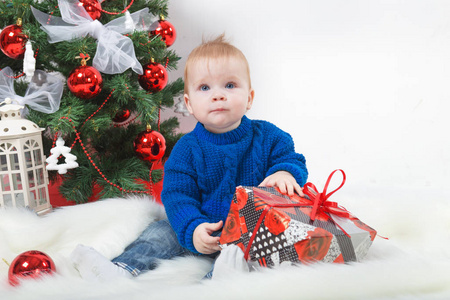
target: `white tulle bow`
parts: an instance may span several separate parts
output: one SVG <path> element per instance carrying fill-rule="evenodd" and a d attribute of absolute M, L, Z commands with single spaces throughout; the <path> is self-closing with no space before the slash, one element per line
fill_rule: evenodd
<path fill-rule="evenodd" d="M 36 70 L 29 84 L 25 94 L 23 97 L 16 94 L 14 88 L 14 75 L 12 70 L 9 66 L 0 71 L 0 101 L 4 101 L 7 98 L 11 98 L 13 102 L 23 106 L 28 105 L 31 109 L 49 114 L 55 112 L 59 109 L 61 99 L 63 91 L 63 83 L 61 79 L 53 75 L 48 74 L 41 70 Z"/>
<path fill-rule="evenodd" d="M 109 74 L 115 74 L 122 73 L 130 67 L 138 74 L 143 74 L 142 66 L 136 57 L 132 40 L 122 35 L 135 30 L 149 30 L 156 18 L 148 12 L 148 8 L 132 13 L 128 18 L 125 16 L 117 18 L 105 25 L 96 20 L 92 19 L 83 7 L 78 0 L 58 0 L 60 12 L 62 17 L 51 16 L 31 7 L 33 14 L 38 22 L 42 25 L 42 29 L 47 33 L 49 42 L 52 43 L 71 40 L 77 38 L 81 38 L 89 35 L 97 39 L 97 50 L 93 60 L 93 66 L 102 73 Z M 135 26 L 129 26 L 129 17 L 131 16 Z"/>

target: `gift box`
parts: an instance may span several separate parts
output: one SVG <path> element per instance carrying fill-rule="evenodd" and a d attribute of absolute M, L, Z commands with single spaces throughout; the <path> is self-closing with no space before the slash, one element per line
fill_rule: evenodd
<path fill-rule="evenodd" d="M 376 235 L 376 231 L 362 222 L 348 211 L 336 203 L 328 200 L 330 196 L 342 187 L 345 181 L 345 173 L 341 170 L 336 170 L 329 176 L 324 189 L 320 194 L 312 183 L 307 183 L 303 190 L 306 197 L 283 195 L 275 188 L 240 186 L 236 188 L 227 219 L 224 226 L 220 240 L 220 244 L 224 247 L 230 244 L 235 244 L 243 250 L 245 259 L 258 262 L 262 266 L 277 266 L 283 262 L 308 263 L 317 261 L 339 263 L 361 261 L 367 253 Z M 327 194 L 327 188 L 333 175 L 338 171 L 342 172 L 343 180 L 338 188 Z"/>

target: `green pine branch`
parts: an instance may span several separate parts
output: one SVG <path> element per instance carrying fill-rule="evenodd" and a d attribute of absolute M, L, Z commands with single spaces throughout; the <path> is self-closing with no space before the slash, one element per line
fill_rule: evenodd
<path fill-rule="evenodd" d="M 133 141 L 140 132 L 145 130 L 148 123 L 155 131 L 158 127 L 158 117 L 159 109 L 173 106 L 174 98 L 183 93 L 183 80 L 170 78 L 171 82 L 161 92 L 149 93 L 140 87 L 138 81 L 138 74 L 129 69 L 123 73 L 114 75 L 102 74 L 103 86 L 101 93 L 92 99 L 80 99 L 73 95 L 65 85 L 59 110 L 50 115 L 29 109 L 27 117 L 45 130 L 43 137 L 44 143 L 44 153 L 48 158 L 56 135 L 62 136 L 66 146 L 73 146 L 71 153 L 76 156 L 79 167 L 68 171 L 66 175 L 59 175 L 54 171 L 49 171 L 50 180 L 55 180 L 62 176 L 60 191 L 66 199 L 80 203 L 87 202 L 92 195 L 94 186 L 101 190 L 100 198 L 106 198 L 124 196 L 124 192 L 110 184 L 115 184 L 125 190 L 138 191 L 146 191 L 146 187 L 141 180 L 157 182 L 164 176 L 160 170 L 152 170 L 152 163 L 140 160 L 134 153 Z M 82 52 L 94 58 L 98 42 L 90 36 L 57 43 L 49 43 L 46 34 L 31 13 L 30 5 L 53 16 L 60 16 L 57 0 L 47 0 L 40 3 L 36 0 L 5 0 L 0 2 L 0 23 L 2 28 L 16 23 L 17 18 L 22 18 L 22 32 L 29 37 L 36 55 L 36 68 L 59 76 L 65 81 L 74 68 L 80 66 L 80 59 L 75 58 Z M 168 71 L 176 69 L 180 57 L 159 38 L 149 37 L 149 33 L 136 31 L 127 35 L 133 42 L 136 56 L 143 66 L 152 59 L 166 67 Z M 135 0 L 130 9 L 131 13 L 147 7 L 157 21 L 161 15 L 168 19 L 168 0 Z M 166 139 L 166 151 L 163 160 L 167 158 L 175 143 L 181 136 L 178 132 L 179 121 L 175 117 L 160 123 L 160 131 Z M 23 61 L 12 59 L 0 52 L 0 70 L 8 66 L 12 68 L 16 77 L 22 73 Z M 110 12 L 120 12 L 124 10 L 123 1 L 105 1 L 101 4 L 103 9 Z M 135 119 L 120 127 L 113 119 L 124 109 L 130 111 Z M 26 82 L 19 79 L 15 81 L 16 94 L 23 96 L 28 86 Z M 122 15 L 113 15 L 102 13 L 100 21 L 105 24 Z M 84 145 L 84 150 L 77 138 L 76 130 Z M 87 66 L 92 66 L 92 59 L 87 62 Z"/>

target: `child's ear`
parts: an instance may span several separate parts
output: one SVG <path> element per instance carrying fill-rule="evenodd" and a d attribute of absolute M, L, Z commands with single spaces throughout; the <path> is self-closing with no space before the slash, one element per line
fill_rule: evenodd
<path fill-rule="evenodd" d="M 247 110 L 250 110 L 252 106 L 255 92 L 252 88 L 249 92 L 247 107 Z"/>
<path fill-rule="evenodd" d="M 185 105 L 190 114 L 192 114 L 193 116 L 193 111 L 191 106 L 190 103 L 189 97 L 187 93 L 184 94 L 184 99 Z"/>

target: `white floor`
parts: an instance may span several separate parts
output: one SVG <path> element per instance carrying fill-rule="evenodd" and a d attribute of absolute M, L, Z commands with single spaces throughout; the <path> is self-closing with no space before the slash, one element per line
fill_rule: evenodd
<path fill-rule="evenodd" d="M 0 299 L 194 299 L 450 299 L 450 209 L 448 194 L 423 190 L 417 191 L 392 189 L 380 191 L 341 191 L 332 196 L 342 205 L 389 240 L 377 237 L 363 263 L 345 264 L 318 264 L 307 266 L 282 268 L 249 273 L 231 272 L 229 277 L 205 281 L 200 280 L 210 267 L 210 260 L 194 258 L 181 258 L 165 262 L 156 270 L 146 273 L 135 279 L 122 279 L 105 283 L 97 283 L 84 281 L 72 266 L 68 257 L 70 253 L 78 243 L 92 246 L 109 258 L 115 257 L 130 243 L 149 222 L 162 216 L 164 212 L 161 207 L 147 199 L 111 199 L 89 204 L 61 208 L 43 217 L 38 217 L 28 211 L 0 210 L 0 257 L 10 262 L 19 254 L 28 250 L 40 250 L 51 256 L 55 262 L 58 273 L 40 280 L 27 280 L 17 287 L 10 286 L 7 281 L 8 266 L 0 261 Z"/>

